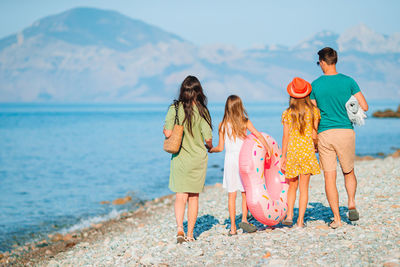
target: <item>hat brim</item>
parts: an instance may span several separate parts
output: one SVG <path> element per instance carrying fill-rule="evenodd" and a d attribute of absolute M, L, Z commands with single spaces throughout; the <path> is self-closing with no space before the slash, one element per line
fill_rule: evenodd
<path fill-rule="evenodd" d="M 305 92 L 303 93 L 297 93 L 293 90 L 292 85 L 292 83 L 288 83 L 290 84 L 287 87 L 287 91 L 289 95 L 295 98 L 302 98 L 307 96 L 311 93 L 312 87 L 311 89 L 311 84 L 307 83 L 307 87 Z"/>

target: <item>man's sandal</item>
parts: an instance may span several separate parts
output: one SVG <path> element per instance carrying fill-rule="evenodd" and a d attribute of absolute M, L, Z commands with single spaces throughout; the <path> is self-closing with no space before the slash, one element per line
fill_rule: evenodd
<path fill-rule="evenodd" d="M 358 209 L 349 209 L 348 216 L 349 220 L 351 221 L 355 221 L 359 220 L 359 214 L 357 210 Z"/>

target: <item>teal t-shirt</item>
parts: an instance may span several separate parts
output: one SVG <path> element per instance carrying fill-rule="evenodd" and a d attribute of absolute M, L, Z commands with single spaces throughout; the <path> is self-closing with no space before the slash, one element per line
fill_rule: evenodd
<path fill-rule="evenodd" d="M 347 113 L 345 106 L 350 97 L 360 91 L 360 89 L 356 82 L 350 77 L 339 73 L 335 75 L 321 75 L 319 78 L 312 82 L 312 91 L 310 95 L 310 99 L 315 99 L 320 110 L 321 114 L 321 120 L 318 129 L 318 133 L 331 129 L 353 129 L 353 125 L 349 119 Z"/>

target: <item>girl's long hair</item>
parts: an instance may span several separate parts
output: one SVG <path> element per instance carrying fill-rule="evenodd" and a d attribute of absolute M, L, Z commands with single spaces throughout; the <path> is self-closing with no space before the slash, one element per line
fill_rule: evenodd
<path fill-rule="evenodd" d="M 193 76 L 187 76 L 184 80 L 181 85 L 180 90 L 178 101 L 182 103 L 184 108 L 185 118 L 181 125 L 186 124 L 187 128 L 190 134 L 193 136 L 192 126 L 193 120 L 193 103 L 197 106 L 200 116 L 209 124 L 212 130 L 212 122 L 211 117 L 209 111 L 207 107 L 207 98 L 203 92 L 203 90 L 199 80 Z"/>
<path fill-rule="evenodd" d="M 224 116 L 222 121 L 220 125 L 219 131 L 222 131 L 223 135 L 225 134 L 227 127 L 227 123 L 230 123 L 231 127 L 231 132 L 227 132 L 228 136 L 234 138 L 235 141 L 237 137 L 244 139 L 245 137 L 246 139 L 248 115 L 239 96 L 235 95 L 230 95 L 226 100 Z"/>
<path fill-rule="evenodd" d="M 296 98 L 290 97 L 289 101 L 289 105 L 288 112 L 290 109 L 293 125 L 296 129 L 298 129 L 301 135 L 304 135 L 306 126 L 306 116 L 309 111 L 311 115 L 312 127 L 312 128 L 316 130 L 315 127 L 315 120 L 314 111 L 317 107 L 314 106 L 311 101 L 309 96 L 307 96 L 303 98 Z"/>

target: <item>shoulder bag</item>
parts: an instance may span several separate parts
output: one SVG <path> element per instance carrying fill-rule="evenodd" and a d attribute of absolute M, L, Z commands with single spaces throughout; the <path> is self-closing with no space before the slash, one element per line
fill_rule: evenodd
<path fill-rule="evenodd" d="M 174 102 L 175 109 L 176 115 L 175 113 L 175 118 L 174 125 L 171 136 L 170 137 L 165 139 L 163 148 L 166 152 L 174 154 L 178 152 L 180 149 L 182 141 L 183 133 L 184 126 L 180 125 L 179 126 L 178 109 L 178 100 Z"/>

